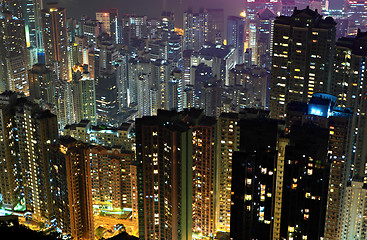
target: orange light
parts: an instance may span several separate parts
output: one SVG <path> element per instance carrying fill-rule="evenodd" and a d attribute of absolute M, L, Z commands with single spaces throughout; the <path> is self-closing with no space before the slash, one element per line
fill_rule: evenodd
<path fill-rule="evenodd" d="M 246 11 L 242 11 L 240 14 L 240 16 L 244 17 L 245 19 L 246 17 Z"/>
<path fill-rule="evenodd" d="M 179 28 L 174 28 L 174 31 L 179 35 L 183 35 L 184 34 L 184 30 Z"/>
<path fill-rule="evenodd" d="M 104 13 L 104 16 L 107 16 L 108 14 L 109 13 Z"/>
<path fill-rule="evenodd" d="M 78 72 L 83 72 L 83 67 L 78 65 L 74 65 L 74 67 L 72 67 L 73 71 L 75 72 L 80 71 Z"/>

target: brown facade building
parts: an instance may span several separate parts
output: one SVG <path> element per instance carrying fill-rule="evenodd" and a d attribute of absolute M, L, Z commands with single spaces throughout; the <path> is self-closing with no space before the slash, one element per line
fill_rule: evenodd
<path fill-rule="evenodd" d="M 91 166 L 92 192 L 93 203 L 96 205 L 108 203 L 112 205 L 113 208 L 121 208 L 126 207 L 133 208 L 133 199 L 136 199 L 137 192 L 134 192 L 132 188 L 132 175 L 135 170 L 136 166 L 133 165 L 134 153 L 130 151 L 123 151 L 117 148 L 104 147 L 100 146 L 91 146 L 89 152 L 90 152 Z"/>
<path fill-rule="evenodd" d="M 58 78 L 64 80 L 69 81 L 71 77 L 70 74 L 71 69 L 69 65 L 68 56 L 68 45 L 67 32 L 66 11 L 64 8 L 60 8 L 57 3 L 48 3 L 45 9 L 41 11 L 43 34 L 43 40 L 45 52 L 45 57 L 46 65 L 51 65 L 58 74 Z"/>

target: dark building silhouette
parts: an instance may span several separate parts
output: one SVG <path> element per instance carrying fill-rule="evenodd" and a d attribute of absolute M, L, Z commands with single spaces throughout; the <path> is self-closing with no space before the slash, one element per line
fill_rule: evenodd
<path fill-rule="evenodd" d="M 276 154 L 276 149 L 278 137 L 278 122 L 271 120 L 247 119 L 240 121 L 241 136 L 240 139 L 240 151 L 235 153 L 233 157 L 232 174 L 232 200 L 233 204 L 231 210 L 231 238 L 236 239 L 270 239 L 272 234 L 273 198 L 275 184 Z"/>

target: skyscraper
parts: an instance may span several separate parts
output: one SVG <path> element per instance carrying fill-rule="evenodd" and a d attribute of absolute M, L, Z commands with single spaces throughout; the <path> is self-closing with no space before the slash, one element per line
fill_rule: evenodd
<path fill-rule="evenodd" d="M 278 239 L 290 237 L 302 239 L 314 239 L 327 236 L 323 232 L 328 231 L 328 238 L 335 237 L 333 232 L 338 225 L 340 203 L 343 190 L 343 169 L 346 164 L 347 148 L 349 141 L 348 133 L 351 110 L 335 106 L 335 97 L 327 94 L 315 94 L 309 103 L 292 102 L 288 105 L 286 122 L 265 119 L 267 115 L 254 115 L 253 111 L 238 114 L 241 119 L 237 132 L 240 131 L 240 151 L 235 153 L 232 160 L 232 181 L 231 238 L 236 239 L 251 239 L 255 238 L 264 239 Z"/>
<path fill-rule="evenodd" d="M 240 65 L 236 65 L 229 73 L 229 84 L 225 90 L 226 95 L 231 101 L 231 107 L 232 111 L 239 112 L 246 108 L 266 109 L 268 101 L 269 94 L 268 93 L 268 87 L 269 75 L 267 70 L 256 66 L 246 67 L 244 63 Z"/>
<path fill-rule="evenodd" d="M 97 41 L 96 50 L 99 53 L 98 70 L 96 65 L 95 67 L 95 78 L 96 79 L 98 84 L 98 79 L 102 73 L 110 74 L 114 73 L 114 67 L 113 65 L 116 60 L 117 62 L 118 52 L 114 41 L 115 40 L 106 33 L 103 33 L 98 36 Z"/>
<path fill-rule="evenodd" d="M 26 103 L 21 107 L 17 107 L 16 118 L 16 126 L 18 131 L 19 151 L 19 156 L 23 165 L 22 171 L 24 175 L 25 194 L 26 208 L 32 212 L 34 217 L 49 223 L 53 215 L 53 210 L 50 191 L 50 178 L 49 169 L 50 167 L 46 152 L 48 144 L 56 142 L 58 137 L 57 124 L 57 120 L 56 115 L 51 114 L 49 111 L 42 111 L 35 103 Z"/>
<path fill-rule="evenodd" d="M 366 227 L 366 222 L 367 210 L 366 206 L 367 196 L 367 190 L 364 182 L 356 181 L 350 181 L 346 187 L 344 194 L 344 206 L 342 214 L 342 219 L 340 239 L 345 240 L 353 238 L 354 239 L 365 239 L 367 230 Z"/>
<path fill-rule="evenodd" d="M 192 132 L 183 122 L 175 120 L 175 112 L 161 112 L 155 117 L 144 117 L 136 120 L 136 140 L 137 162 L 139 225 L 139 235 L 140 239 L 192 239 L 192 182 Z"/>
<path fill-rule="evenodd" d="M 168 40 L 168 50 L 167 48 L 168 54 L 168 60 L 175 64 L 177 68 L 178 67 L 182 65 L 182 36 L 172 33 L 171 35 L 170 33 L 170 37 Z"/>
<path fill-rule="evenodd" d="M 69 56 L 70 60 L 69 64 L 72 68 L 74 65 L 81 64 L 88 64 L 88 55 L 89 51 L 88 44 L 88 38 L 84 36 L 80 37 L 79 36 L 75 36 L 73 41 L 71 43 L 70 41 L 69 50 Z"/>
<path fill-rule="evenodd" d="M 216 157 L 216 120 L 203 114 L 203 110 L 193 109 L 186 109 L 181 112 L 171 111 L 158 111 L 157 116 L 137 119 L 136 131 L 138 184 L 139 196 L 138 202 L 139 208 L 139 237 L 146 239 L 165 238 L 164 235 L 170 236 L 174 239 L 191 239 L 199 237 L 213 237 L 216 231 L 215 222 L 215 199 L 216 179 L 215 175 Z M 159 208 L 163 200 L 165 208 Z"/>
<path fill-rule="evenodd" d="M 62 130 L 67 124 L 71 124 L 75 122 L 75 118 L 72 94 L 71 82 L 69 82 L 65 80 L 58 80 L 55 84 L 55 91 L 57 110 L 58 121 L 59 125 L 59 129 Z"/>
<path fill-rule="evenodd" d="M 30 98 L 33 100 L 42 100 L 46 103 L 51 104 L 56 104 L 55 89 L 55 76 L 54 72 L 45 65 L 41 64 L 37 64 L 32 67 L 32 69 L 28 71 L 29 86 Z"/>
<path fill-rule="evenodd" d="M 94 224 L 92 196 L 91 167 L 91 159 L 88 145 L 78 141 L 70 137 L 66 138 L 61 138 L 58 155 L 59 156 L 62 166 L 66 168 L 62 170 L 67 175 L 61 177 L 66 178 L 67 185 L 68 199 L 67 205 L 69 213 L 71 236 L 77 239 L 94 239 Z"/>
<path fill-rule="evenodd" d="M 105 72 L 105 73 L 101 74 L 99 78 L 98 83 L 95 87 L 96 104 L 97 112 L 97 122 L 100 124 L 108 124 L 112 125 L 117 124 L 119 120 L 115 118 L 119 109 L 118 102 L 118 98 L 116 78 L 115 74 Z M 92 87 L 92 85 L 89 86 Z"/>
<path fill-rule="evenodd" d="M 222 46 L 211 44 L 205 44 L 199 51 L 191 56 L 191 68 L 197 66 L 201 63 L 204 63 L 209 66 L 212 70 L 213 76 L 222 81 L 224 85 L 229 85 L 229 71 L 235 66 L 236 62 L 236 51 L 233 46 L 229 46 L 221 45 Z M 192 84 L 196 84 L 193 81 Z"/>
<path fill-rule="evenodd" d="M 146 36 L 146 30 L 147 24 L 146 26 L 147 16 L 143 15 L 144 16 L 138 16 L 132 15 L 134 16 L 130 16 L 130 28 L 132 36 L 140 39 L 141 38 L 145 38 Z"/>
<path fill-rule="evenodd" d="M 181 112 L 184 117 L 183 120 L 191 122 L 192 138 L 192 201 L 192 223 L 193 233 L 206 237 L 212 237 L 216 234 L 215 219 L 215 197 L 214 193 L 215 189 L 215 181 L 216 149 L 215 145 L 217 137 L 216 134 L 216 119 L 211 117 L 204 117 L 203 110 L 192 109 Z"/>
<path fill-rule="evenodd" d="M 350 108 L 353 112 L 351 127 L 351 132 L 354 140 L 349 150 L 350 154 L 347 169 L 346 175 L 349 180 L 353 179 L 366 180 L 366 161 L 365 157 L 367 153 L 366 148 L 367 141 L 365 139 L 366 134 L 364 130 L 365 126 L 366 113 L 367 109 L 363 96 L 367 88 L 365 87 L 364 78 L 366 75 L 366 64 L 367 48 L 365 47 L 367 42 L 367 32 L 360 32 L 354 37 L 348 37 L 339 39 L 336 44 L 335 57 L 335 65 L 333 73 L 333 78 L 334 80 L 331 89 L 332 94 L 338 97 L 337 106 Z"/>
<path fill-rule="evenodd" d="M 207 41 L 212 43 L 215 44 L 222 44 L 225 36 L 224 35 L 224 10 L 222 9 L 206 9 L 208 18 L 208 26 Z"/>
<path fill-rule="evenodd" d="M 83 119 L 90 120 L 93 125 L 97 124 L 96 102 L 95 83 L 94 79 L 90 79 L 89 74 L 87 68 L 89 67 L 86 65 L 75 65 L 72 69 L 73 73 L 72 74 L 73 78 L 71 83 L 72 87 L 72 91 L 75 117 L 75 121 L 78 122 Z"/>
<path fill-rule="evenodd" d="M 185 89 L 187 85 L 191 85 L 192 83 L 190 78 L 191 72 L 191 57 L 193 54 L 193 50 L 191 49 L 189 50 L 184 50 L 183 53 L 183 85 Z"/>
<path fill-rule="evenodd" d="M 196 51 L 200 50 L 201 48 L 207 40 L 208 30 L 208 12 L 202 9 L 197 13 L 193 13 L 191 9 L 188 10 L 188 11 L 184 13 L 183 19 L 184 27 L 184 50 L 187 50 L 192 49 Z"/>
<path fill-rule="evenodd" d="M 170 80 L 168 84 L 168 100 L 169 106 L 167 107 L 171 110 L 177 109 L 175 110 L 179 111 L 183 111 L 183 94 L 182 73 L 180 69 L 174 69 L 170 77 Z"/>
<path fill-rule="evenodd" d="M 136 205 L 132 201 L 138 199 L 132 195 L 137 195 L 137 189 L 133 189 L 133 185 L 132 172 L 136 171 L 136 167 L 133 162 L 134 160 L 134 155 L 132 151 L 122 150 L 117 147 L 115 148 L 99 146 L 90 146 L 89 151 L 91 167 L 91 183 L 93 204 L 101 206 L 107 205 L 111 206 L 115 209 L 131 208 Z"/>
<path fill-rule="evenodd" d="M 335 22 L 330 16 L 325 19 L 316 11 L 307 8 L 302 10 L 295 9 L 293 15 L 289 17 L 283 16 L 277 17 L 274 24 L 273 47 L 271 78 L 270 106 L 271 116 L 280 119 L 284 118 L 285 110 L 287 104 L 292 101 L 301 101 L 305 102 L 312 97 L 312 93 L 322 92 L 326 93 L 330 91 L 331 78 L 334 48 L 335 44 Z"/>
<path fill-rule="evenodd" d="M 292 126 L 289 137 L 289 144 L 285 150 L 283 190 L 280 229 L 280 238 L 292 237 L 295 239 L 319 239 L 324 236 L 324 229 L 328 189 L 330 169 L 330 165 L 327 160 L 329 129 L 318 127 L 312 124 L 305 124 L 302 126 Z"/>
<path fill-rule="evenodd" d="M 5 206 L 12 209 L 18 204 L 24 204 L 29 211 L 33 213 L 34 218 L 43 221 L 50 221 L 53 214 L 53 210 L 51 200 L 50 186 L 49 163 L 47 159 L 47 144 L 56 143 L 58 136 L 56 116 L 47 111 L 42 111 L 38 105 L 25 99 L 20 97 L 17 93 L 11 92 L 6 92 L 1 95 L 2 123 L 1 138 L 5 144 L 1 145 L 3 156 L 1 163 L 2 172 L 1 179 L 2 198 Z"/>
<path fill-rule="evenodd" d="M 296 7 L 296 3 L 295 0 L 282 0 L 281 3 L 280 15 L 285 16 L 291 16 L 293 12 L 295 7 Z M 298 4 L 297 6 L 299 6 Z"/>
<path fill-rule="evenodd" d="M 277 16 L 275 12 L 271 10 L 266 8 L 261 10 L 257 13 L 257 27 L 258 31 L 257 44 L 258 51 L 257 52 L 258 62 L 258 66 L 260 66 L 267 69 L 271 69 L 272 45 L 273 27 L 274 21 L 276 17 Z"/>
<path fill-rule="evenodd" d="M 268 9 L 273 11 L 278 14 L 280 6 L 280 0 L 245 0 L 246 14 L 246 23 L 245 27 L 246 43 L 249 61 L 248 64 L 251 65 L 258 65 L 258 51 L 257 47 L 258 39 L 257 20 L 256 20 L 258 12 L 263 9 Z"/>
<path fill-rule="evenodd" d="M 161 15 L 161 37 L 164 40 L 166 40 L 173 36 L 171 35 L 174 34 L 174 28 L 175 16 L 173 12 L 167 11 L 163 11 Z"/>
<path fill-rule="evenodd" d="M 357 212 L 363 217 L 365 213 L 364 207 L 360 205 L 364 201 L 364 195 L 365 189 L 364 184 L 366 180 L 366 160 L 365 121 L 365 113 L 366 111 L 364 95 L 366 90 L 364 79 L 366 75 L 366 70 L 365 66 L 367 53 L 366 49 L 367 37 L 366 32 L 359 31 L 355 37 L 344 37 L 339 39 L 336 44 L 333 78 L 332 93 L 338 97 L 337 104 L 341 107 L 349 107 L 353 112 L 350 125 L 350 134 L 351 142 L 349 146 L 347 159 L 346 160 L 344 186 L 345 186 L 344 197 L 342 205 L 339 209 L 338 235 L 343 239 L 347 239 L 352 235 L 359 239 L 363 238 L 363 227 L 365 223 L 361 220 L 355 217 Z M 355 198 L 359 200 L 356 204 Z"/>
<path fill-rule="evenodd" d="M 58 78 L 66 81 L 70 81 L 71 73 L 71 69 L 69 65 L 68 56 L 68 42 L 66 16 L 66 10 L 62 8 L 56 3 L 47 3 L 46 8 L 41 11 L 42 19 L 43 36 L 43 40 L 45 51 L 45 61 L 46 65 L 51 65 L 53 69 L 57 74 Z"/>
<path fill-rule="evenodd" d="M 204 113 L 208 116 L 216 117 L 221 113 L 220 109 L 222 105 L 222 85 L 223 85 L 222 81 L 218 80 L 214 76 L 208 83 L 204 84 L 203 88 L 202 89 L 203 92 L 200 99 L 199 100 L 199 104 L 204 111 Z"/>
<path fill-rule="evenodd" d="M 120 60 L 116 61 L 115 70 L 116 68 L 116 76 L 117 86 L 119 97 L 118 97 L 120 108 L 121 109 L 127 109 L 129 106 L 130 101 L 129 96 L 129 92 L 128 71 L 128 57 L 124 56 L 122 60 Z"/>
<path fill-rule="evenodd" d="M 277 121 L 268 119 L 252 118 L 254 119 L 244 119 L 240 121 L 240 140 L 239 151 L 233 153 L 232 168 L 231 197 L 231 217 L 230 226 L 231 238 L 236 239 L 272 239 L 274 216 L 274 206 L 273 206 L 275 187 L 275 177 L 278 172 L 276 157 L 277 159 L 277 148 L 280 124 Z"/>
<path fill-rule="evenodd" d="M 21 19 L 21 21 L 24 17 L 24 5 L 22 1 L 18 0 L 8 0 L 6 1 L 2 1 L 1 6 L 1 12 L 7 12 L 13 15 L 18 19 Z"/>
<path fill-rule="evenodd" d="M 70 145 L 73 140 L 69 142 L 65 138 L 60 138 L 58 143 L 50 144 L 47 150 L 48 158 L 50 165 L 50 178 L 51 194 L 54 213 L 54 218 L 56 222 L 55 226 L 61 230 L 65 234 L 71 235 L 70 212 L 68 183 L 67 172 L 65 157 L 66 150 L 69 143 Z"/>
<path fill-rule="evenodd" d="M 102 32 L 104 32 L 110 35 L 111 35 L 111 24 L 110 26 L 111 18 L 110 13 L 106 11 L 101 11 L 103 12 L 96 12 L 96 20 L 102 23 Z"/>
<path fill-rule="evenodd" d="M 358 32 L 358 28 L 362 31 L 367 31 L 367 5 L 365 1 L 363 0 L 348 0 L 344 1 L 345 5 L 344 6 L 344 10 L 348 19 L 349 24 L 348 25 L 348 35 L 356 35 Z"/>
<path fill-rule="evenodd" d="M 324 237 L 330 239 L 338 239 L 341 235 L 343 223 L 342 217 L 343 215 L 343 209 L 346 204 L 344 203 L 345 199 L 344 193 L 350 191 L 346 189 L 347 185 L 347 178 L 346 174 L 350 153 L 351 138 L 350 134 L 352 113 L 349 109 L 345 109 L 334 116 L 329 117 L 329 127 L 330 131 L 329 142 L 330 159 L 329 160 L 331 164 L 330 169 L 330 176 L 328 192 L 327 213 L 326 211 Z"/>
<path fill-rule="evenodd" d="M 97 41 L 97 38 L 102 31 L 101 30 L 101 24 L 96 20 L 95 20 L 86 19 L 82 21 L 82 35 L 86 37 L 87 37 L 89 46 L 90 45 L 95 45 Z"/>
<path fill-rule="evenodd" d="M 245 19 L 240 17 L 233 16 L 229 16 L 227 20 L 227 45 L 231 45 L 235 47 L 237 52 L 235 53 L 237 54 L 236 58 L 237 64 L 242 64 L 244 60 L 244 54 L 245 34 Z"/>
<path fill-rule="evenodd" d="M 5 208 L 11 209 L 15 208 L 17 204 L 24 204 L 24 188 L 21 164 L 20 159 L 11 153 L 16 151 L 17 147 L 14 143 L 14 139 L 15 135 L 13 132 L 13 128 L 8 126 L 9 122 L 13 126 L 14 118 L 14 109 L 9 108 L 9 104 L 13 106 L 16 102 L 18 96 L 10 92 L 6 92 L 0 95 L 1 103 L 0 111 L 1 115 L 1 133 L 0 137 L 1 139 L 0 143 L 1 153 L 1 164 L 0 179 L 2 199 Z"/>
<path fill-rule="evenodd" d="M 144 74 L 140 75 L 137 81 L 137 96 L 138 112 L 138 116 L 141 117 L 146 116 L 150 116 L 151 114 L 151 108 L 149 92 L 150 90 L 150 80 L 148 75 Z"/>
<path fill-rule="evenodd" d="M 44 59 L 43 53 L 44 54 L 42 35 L 41 9 L 43 9 L 43 5 L 41 0 L 26 0 L 25 3 L 24 19 L 26 36 L 27 48 L 36 49 L 36 53 L 38 57 L 41 64 Z"/>
<path fill-rule="evenodd" d="M 286 121 L 287 127 L 291 129 L 293 125 L 301 125 L 310 122 L 315 125 L 329 130 L 328 162 L 330 167 L 325 223 L 324 237 L 328 239 L 339 239 L 341 231 L 343 202 L 343 197 L 346 185 L 346 179 L 345 174 L 350 148 L 352 138 L 349 133 L 352 114 L 351 109 L 337 107 L 335 104 L 337 97 L 320 93 L 314 95 L 308 104 L 299 102 L 292 102 L 287 105 L 287 116 Z"/>
<path fill-rule="evenodd" d="M 27 83 L 28 75 L 28 69 L 26 41 L 25 29 L 24 25 L 24 21 L 11 14 L 8 12 L 6 13 L 1 13 L 0 18 L 0 51 L 1 55 L 0 60 L 0 89 L 2 92 L 6 90 L 22 92 L 26 95 L 29 95 L 28 82 Z"/>
<path fill-rule="evenodd" d="M 239 124 L 238 126 L 239 115 L 234 113 L 222 113 L 218 119 L 217 124 L 217 150 L 216 148 L 217 156 L 217 161 L 216 172 L 217 178 L 215 198 L 216 196 L 216 228 L 221 231 L 230 232 L 231 200 L 232 170 L 233 153 L 239 150 Z"/>

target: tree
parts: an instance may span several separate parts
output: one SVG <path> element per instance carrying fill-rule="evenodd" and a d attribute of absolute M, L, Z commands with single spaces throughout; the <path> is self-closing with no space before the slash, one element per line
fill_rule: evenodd
<path fill-rule="evenodd" d="M 2 240 L 7 240 L 7 239 L 11 240 L 16 239 L 27 239 L 48 240 L 60 240 L 63 238 L 62 237 L 59 233 L 55 232 L 51 232 L 47 234 L 43 232 L 34 231 L 23 225 L 19 225 L 19 220 L 15 217 L 9 217 L 7 216 L 3 218 L 0 218 L 0 235 Z"/>
<path fill-rule="evenodd" d="M 106 230 L 104 227 L 100 226 L 95 230 L 95 235 L 97 239 L 103 239 L 103 236 Z"/>

